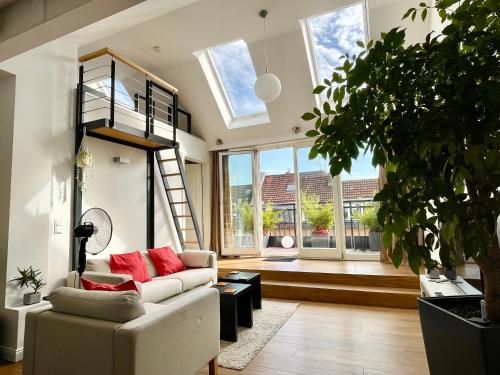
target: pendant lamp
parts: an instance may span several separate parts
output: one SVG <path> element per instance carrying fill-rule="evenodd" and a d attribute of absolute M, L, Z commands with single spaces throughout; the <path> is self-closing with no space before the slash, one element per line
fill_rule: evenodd
<path fill-rule="evenodd" d="M 281 83 L 278 77 L 268 71 L 267 41 L 265 38 L 265 52 L 265 68 L 266 66 L 265 74 L 260 75 L 256 80 L 254 87 L 254 91 L 257 97 L 265 102 L 271 102 L 277 99 L 281 92 Z M 268 13 L 267 10 L 264 9 L 259 12 L 259 16 L 264 19 L 264 36 L 266 39 L 266 24 L 265 19 Z"/>

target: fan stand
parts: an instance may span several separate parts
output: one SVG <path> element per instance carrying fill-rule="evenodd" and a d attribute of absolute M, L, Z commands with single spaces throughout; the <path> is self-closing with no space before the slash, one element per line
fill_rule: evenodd
<path fill-rule="evenodd" d="M 90 237 L 82 237 L 80 241 L 79 259 L 78 264 L 78 273 L 80 277 L 81 278 L 86 266 L 86 245 L 89 238 Z"/>

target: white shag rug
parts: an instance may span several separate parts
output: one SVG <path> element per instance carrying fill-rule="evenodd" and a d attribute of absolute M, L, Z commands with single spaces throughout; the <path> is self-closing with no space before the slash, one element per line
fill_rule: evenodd
<path fill-rule="evenodd" d="M 293 314 L 300 304 L 294 303 L 262 300 L 262 309 L 258 310 L 253 310 L 253 328 L 238 327 L 238 340 L 236 343 L 221 340 L 221 350 L 218 357 L 218 365 L 225 368 L 240 370 L 244 369 L 246 366 L 271 339 Z"/>

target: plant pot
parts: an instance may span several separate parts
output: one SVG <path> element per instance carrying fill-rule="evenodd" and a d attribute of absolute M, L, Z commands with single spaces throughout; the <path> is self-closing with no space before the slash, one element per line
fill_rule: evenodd
<path fill-rule="evenodd" d="M 381 249 L 381 232 L 379 231 L 370 231 L 369 236 L 369 244 L 370 250 L 375 251 L 380 251 Z"/>
<path fill-rule="evenodd" d="M 311 246 L 314 248 L 328 248 L 329 246 L 330 237 L 327 235 L 317 235 L 313 234 L 312 236 L 311 234 Z"/>
<path fill-rule="evenodd" d="M 263 248 L 267 248 L 269 243 L 269 237 L 271 236 L 267 235 L 264 235 L 263 238 Z"/>
<path fill-rule="evenodd" d="M 500 347 L 500 323 L 480 324 L 461 317 L 449 311 L 450 306 L 454 305 L 458 302 L 464 306 L 479 305 L 483 296 L 454 296 L 452 297 L 440 297 L 418 298 L 418 304 L 421 324 L 429 370 L 432 375 L 446 375 L 450 374 L 457 375 L 487 375 L 500 374 L 500 357 L 497 352 Z"/>
<path fill-rule="evenodd" d="M 40 302 L 41 298 L 41 293 L 37 292 L 39 293 L 27 293 L 23 295 L 23 303 L 26 305 L 30 305 L 35 304 Z"/>

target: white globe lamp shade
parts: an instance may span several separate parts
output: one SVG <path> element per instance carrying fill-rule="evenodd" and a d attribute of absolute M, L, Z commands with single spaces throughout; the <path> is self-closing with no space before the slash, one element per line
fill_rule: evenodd
<path fill-rule="evenodd" d="M 281 92 L 281 83 L 277 76 L 271 73 L 267 73 L 259 76 L 256 81 L 254 86 L 254 90 L 257 97 L 265 102 L 272 102 L 278 98 Z"/>

